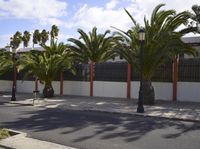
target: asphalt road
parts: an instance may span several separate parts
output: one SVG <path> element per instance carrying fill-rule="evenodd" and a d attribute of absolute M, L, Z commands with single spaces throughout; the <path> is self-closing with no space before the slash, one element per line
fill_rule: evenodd
<path fill-rule="evenodd" d="M 174 121 L 165 119 L 136 116 L 110 114 L 106 113 L 75 111 L 66 111 L 59 109 L 49 109 L 37 108 L 29 106 L 21 106 L 5 105 L 0 102 L 0 127 L 12 128 L 20 131 L 27 132 L 30 137 L 53 142 L 83 149 L 200 149 L 200 123 L 178 121 Z"/>

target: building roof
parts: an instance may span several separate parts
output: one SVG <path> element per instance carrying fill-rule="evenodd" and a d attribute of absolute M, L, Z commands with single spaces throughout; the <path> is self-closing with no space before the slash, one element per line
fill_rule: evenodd
<path fill-rule="evenodd" d="M 31 50 L 33 50 L 33 48 L 20 48 L 16 51 L 19 52 L 27 52 Z M 45 50 L 41 47 L 36 47 L 34 49 L 39 51 L 43 51 Z"/>
<path fill-rule="evenodd" d="M 188 43 L 196 44 L 200 44 L 200 36 L 196 36 L 198 37 L 183 37 L 182 40 L 183 42 Z"/>

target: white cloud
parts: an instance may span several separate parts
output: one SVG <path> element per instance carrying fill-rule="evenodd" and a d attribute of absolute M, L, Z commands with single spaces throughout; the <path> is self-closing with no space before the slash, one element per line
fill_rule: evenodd
<path fill-rule="evenodd" d="M 123 8 L 113 9 L 107 9 L 105 5 L 105 7 L 90 7 L 86 4 L 80 8 L 78 12 L 76 12 L 73 18 L 71 23 L 66 26 L 71 27 L 79 27 L 87 29 L 90 29 L 95 26 L 101 29 L 107 29 L 111 27 L 109 26 L 113 26 L 124 29 L 131 24 L 131 21 L 127 14 L 125 12 Z"/>
<path fill-rule="evenodd" d="M 66 15 L 67 11 L 67 3 L 65 2 L 60 1 L 56 0 L 0 0 L 0 16 L 6 17 L 12 17 L 20 19 L 28 19 L 39 20 L 40 23 L 49 23 L 53 22 L 57 24 L 60 23 L 58 19 L 57 18 L 61 17 Z"/>
<path fill-rule="evenodd" d="M 187 10 L 191 11 L 191 9 L 192 5 L 197 4 L 199 4 L 199 0 L 144 0 L 128 0 L 131 4 L 132 5 L 132 9 L 137 9 L 137 13 L 135 17 L 141 24 L 143 21 L 144 16 L 147 16 L 145 17 L 149 18 L 153 10 L 157 5 L 162 3 L 165 4 L 167 4 L 161 9 L 173 9 L 179 12 Z"/>
<path fill-rule="evenodd" d="M 97 6 L 90 6 L 87 4 L 83 5 L 75 14 L 71 20 L 66 23 L 65 22 L 65 27 L 69 28 L 76 27 L 80 27 L 86 29 L 90 29 L 95 26 L 96 26 L 101 29 L 107 29 L 111 27 L 109 26 L 114 26 L 118 28 L 124 29 L 126 30 L 131 24 L 132 23 L 130 19 L 123 9 L 123 7 L 120 7 L 116 8 L 116 6 L 120 6 L 120 4 L 125 3 L 128 5 L 125 7 L 132 15 L 136 21 L 143 25 L 144 23 L 144 17 L 145 15 L 148 19 L 149 18 L 152 12 L 155 7 L 156 6 L 161 3 L 165 3 L 167 5 L 161 9 L 174 9 L 178 11 L 178 12 L 186 10 L 191 10 L 192 5 L 199 3 L 199 0 L 192 0 L 188 1 L 178 0 L 150 0 L 146 1 L 138 0 L 124 0 L 120 1 L 116 0 L 110 0 L 109 2 L 105 4 L 106 5 L 101 7 Z"/>
<path fill-rule="evenodd" d="M 117 0 L 112 0 L 106 4 L 106 9 L 114 9 L 117 5 L 119 1 Z"/>

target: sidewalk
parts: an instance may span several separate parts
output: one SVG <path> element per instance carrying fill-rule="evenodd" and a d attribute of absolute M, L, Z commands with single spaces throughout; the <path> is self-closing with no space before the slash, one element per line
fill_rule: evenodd
<path fill-rule="evenodd" d="M 65 146 L 58 144 L 53 143 L 45 141 L 43 141 L 31 138 L 26 137 L 26 134 L 24 133 L 20 134 L 19 134 L 0 141 L 0 149 L 1 147 L 1 146 L 5 146 L 6 149 L 8 148 L 13 149 L 76 149 L 74 148 L 73 148 Z M 2 148 L 4 149 L 4 147 Z"/>
<path fill-rule="evenodd" d="M 144 105 L 145 113 L 141 114 L 136 112 L 137 106 L 137 100 L 135 99 L 126 99 L 97 97 L 93 97 L 71 96 L 63 96 L 61 97 L 56 97 L 49 99 L 40 99 L 38 103 L 37 99 L 34 106 L 39 106 L 49 108 L 59 108 L 65 110 L 75 110 L 94 111 L 107 112 L 116 113 L 120 114 L 121 113 L 136 115 L 159 117 L 174 119 L 190 121 L 196 121 L 200 122 L 200 103 L 184 102 L 161 101 L 156 101 L 155 105 L 150 106 Z M 13 103 L 17 104 L 32 105 L 34 101 L 30 98 L 24 99 L 24 95 L 23 100 L 12 102 Z"/>

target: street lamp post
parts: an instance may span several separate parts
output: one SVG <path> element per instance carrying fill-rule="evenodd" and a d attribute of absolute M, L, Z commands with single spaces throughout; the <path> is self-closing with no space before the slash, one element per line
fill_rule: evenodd
<path fill-rule="evenodd" d="M 139 97 L 138 102 L 137 113 L 144 113 L 143 100 L 144 95 L 143 88 L 143 73 L 144 57 L 144 49 L 145 35 L 145 31 L 144 29 L 140 29 L 138 33 L 138 37 L 140 38 L 138 38 L 140 42 L 141 46 L 140 49 L 141 47 L 140 52 L 140 66 L 141 70 L 140 75 L 140 84 Z"/>
<path fill-rule="evenodd" d="M 13 81 L 12 90 L 12 94 L 11 101 L 16 101 L 16 95 L 15 97 L 16 91 L 16 74 L 17 76 L 16 71 L 16 60 L 17 56 L 16 58 L 16 53 L 12 53 L 13 67 Z"/>

